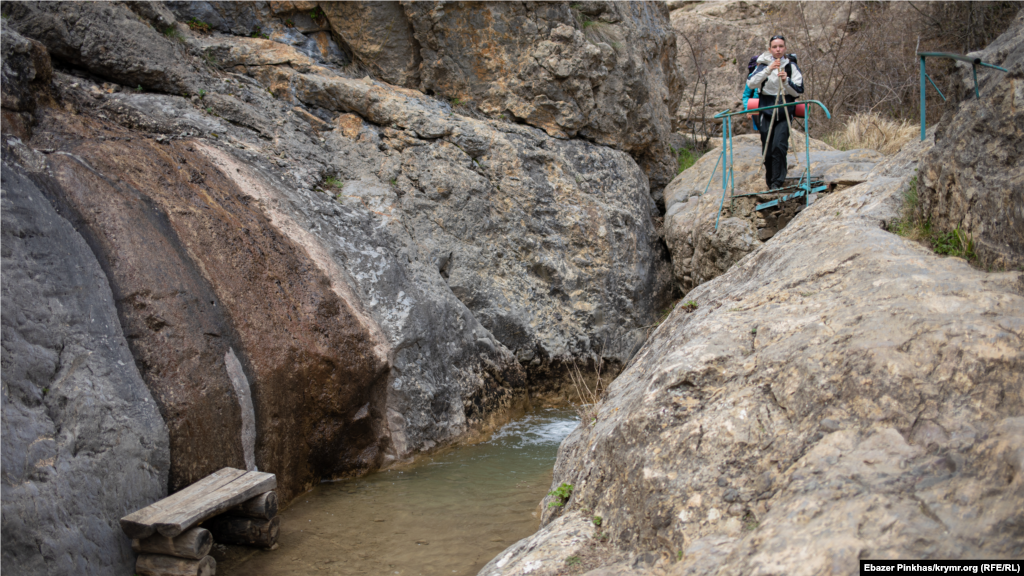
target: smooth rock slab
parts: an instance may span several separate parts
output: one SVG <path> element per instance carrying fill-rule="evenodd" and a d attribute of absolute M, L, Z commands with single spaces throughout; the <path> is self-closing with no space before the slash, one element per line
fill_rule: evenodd
<path fill-rule="evenodd" d="M 106 278 L 89 247 L 29 180 L 10 167 L 6 135 L 2 174 L 2 293 L 3 307 L 2 344 L 3 421 L 2 428 L 3 573 L 33 575 L 101 575 L 130 572 L 135 564 L 129 541 L 117 526 L 117 518 L 166 495 L 168 456 L 168 431 L 137 369 L 122 332 Z"/>

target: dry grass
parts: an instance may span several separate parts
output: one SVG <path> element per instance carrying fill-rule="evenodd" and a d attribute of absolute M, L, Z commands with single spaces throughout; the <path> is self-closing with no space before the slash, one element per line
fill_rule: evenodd
<path fill-rule="evenodd" d="M 824 137 L 824 141 L 834 147 L 841 150 L 862 149 L 872 149 L 887 155 L 894 154 L 900 150 L 904 144 L 910 141 L 919 134 L 920 126 L 907 120 L 898 121 L 885 118 L 873 112 L 856 114 L 849 119 L 844 127 Z"/>
<path fill-rule="evenodd" d="M 594 362 L 595 377 L 593 387 L 588 383 L 587 379 L 574 360 L 570 360 L 568 368 L 569 376 L 578 397 L 577 410 L 584 426 L 589 426 L 597 422 L 598 404 L 604 392 L 603 382 L 601 376 L 603 362 L 599 355 Z"/>

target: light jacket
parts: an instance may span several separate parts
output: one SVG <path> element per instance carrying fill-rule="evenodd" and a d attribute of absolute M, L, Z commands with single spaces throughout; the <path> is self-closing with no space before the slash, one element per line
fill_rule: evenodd
<path fill-rule="evenodd" d="M 761 105 L 769 105 L 770 101 L 780 94 L 780 83 L 777 70 L 768 71 L 768 66 L 772 63 L 773 59 L 770 52 L 765 52 L 758 58 L 756 70 L 748 77 L 747 86 L 751 88 L 760 90 L 761 96 L 764 101 Z M 787 69 L 788 77 L 784 87 L 786 96 L 794 98 L 804 93 L 803 77 L 795 61 L 792 61 L 783 55 L 780 68 Z"/>

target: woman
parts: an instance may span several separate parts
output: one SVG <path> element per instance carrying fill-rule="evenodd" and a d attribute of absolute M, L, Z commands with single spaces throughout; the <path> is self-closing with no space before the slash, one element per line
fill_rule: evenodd
<path fill-rule="evenodd" d="M 804 91 L 802 74 L 795 61 L 785 55 L 786 43 L 784 36 L 777 35 L 770 38 L 768 51 L 758 57 L 756 68 L 747 81 L 747 87 L 760 91 L 760 107 L 794 102 Z M 790 114 L 790 106 L 769 111 L 762 111 L 757 123 L 760 131 L 763 152 L 765 157 L 766 181 L 769 189 L 777 189 L 783 186 L 787 171 L 786 156 L 788 149 Z M 774 124 L 772 120 L 773 112 L 775 116 Z"/>

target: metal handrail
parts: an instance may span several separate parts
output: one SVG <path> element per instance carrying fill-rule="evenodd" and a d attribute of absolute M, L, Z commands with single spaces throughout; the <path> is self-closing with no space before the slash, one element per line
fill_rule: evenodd
<path fill-rule="evenodd" d="M 794 107 L 798 104 L 816 104 L 824 110 L 827 118 L 831 119 L 831 114 L 824 104 L 816 100 L 807 100 L 796 102 L 790 102 L 735 112 L 728 110 L 715 114 L 713 119 L 723 119 L 723 140 L 722 153 L 719 160 L 723 165 L 722 197 L 714 230 L 718 230 L 721 213 L 724 207 L 724 201 L 727 190 L 731 187 L 734 193 L 735 183 L 733 164 L 732 125 L 732 117 L 738 115 L 745 115 L 778 108 Z M 810 174 L 810 148 L 808 122 L 810 107 L 807 106 L 804 116 L 804 124 L 806 163 L 805 173 L 801 178 L 801 182 L 809 194 L 811 189 Z M 717 170 L 717 162 L 705 190 L 706 193 Z"/>
<path fill-rule="evenodd" d="M 920 113 L 921 123 L 920 140 L 924 141 L 926 137 L 925 86 L 926 79 L 945 101 L 946 99 L 932 79 L 925 71 L 925 57 L 940 57 L 952 59 L 972 64 L 972 74 L 976 99 L 980 99 L 980 94 L 977 77 L 977 66 L 983 66 L 996 69 L 1006 73 L 1007 69 L 996 65 L 984 62 L 979 57 L 970 57 L 958 54 L 938 52 L 917 52 L 920 64 Z"/>

